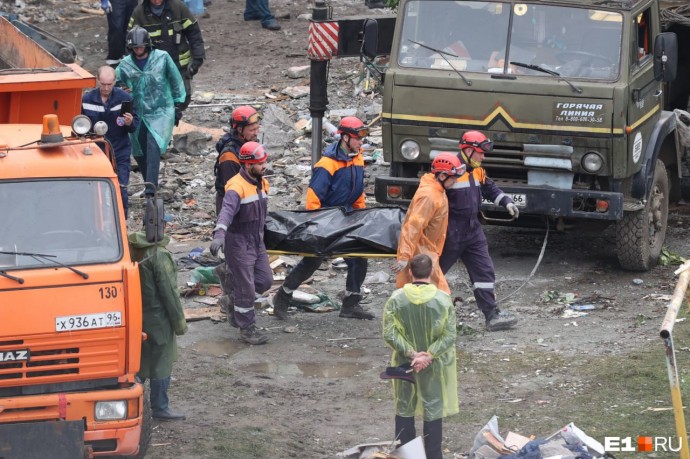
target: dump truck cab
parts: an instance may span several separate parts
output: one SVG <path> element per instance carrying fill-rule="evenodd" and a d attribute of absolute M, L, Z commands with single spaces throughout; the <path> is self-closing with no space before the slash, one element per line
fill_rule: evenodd
<path fill-rule="evenodd" d="M 145 451 L 149 434 L 142 385 L 134 378 L 139 368 L 142 336 L 142 309 L 138 266 L 131 261 L 119 184 L 111 161 L 97 145 L 94 138 L 73 136 L 70 127 L 59 127 L 55 117 L 43 125 L 37 124 L 12 124 L 0 125 L 0 236 L 0 456 L 5 458 L 36 457 L 88 457 L 103 455 L 138 455 Z"/>
<path fill-rule="evenodd" d="M 563 228 L 566 222 L 593 220 L 617 224 L 617 250 L 620 263 L 625 269 L 646 270 L 655 265 L 665 237 L 669 195 L 679 193 L 683 148 L 675 134 L 676 120 L 672 108 L 687 109 L 687 90 L 679 91 L 673 101 L 666 83 L 673 81 L 676 73 L 677 36 L 661 31 L 659 2 L 651 0 L 616 1 L 570 0 L 510 2 L 492 1 L 401 0 L 388 69 L 385 74 L 383 94 L 383 130 L 384 158 L 391 163 L 391 177 L 377 177 L 376 196 L 379 202 L 401 204 L 408 202 L 432 159 L 441 151 L 458 151 L 458 141 L 467 130 L 480 130 L 494 142 L 494 151 L 487 154 L 483 165 L 492 179 L 515 200 L 523 220 L 550 218 Z M 482 208 L 488 216 L 505 212 L 487 201 Z"/>

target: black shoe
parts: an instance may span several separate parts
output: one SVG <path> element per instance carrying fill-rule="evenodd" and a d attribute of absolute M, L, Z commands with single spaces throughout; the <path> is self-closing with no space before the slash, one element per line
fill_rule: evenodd
<path fill-rule="evenodd" d="M 358 304 L 361 299 L 361 295 L 355 294 L 344 297 L 343 302 L 342 309 L 340 310 L 339 317 L 344 318 L 350 318 L 366 320 L 370 320 L 374 319 L 374 315 L 369 312 L 363 308 Z"/>
<path fill-rule="evenodd" d="M 517 324 L 518 320 L 517 318 L 509 313 L 497 310 L 486 320 L 486 327 L 487 331 L 495 331 L 506 330 L 512 328 Z"/>
<path fill-rule="evenodd" d="M 264 24 L 263 22 L 262 26 L 263 28 L 274 31 L 280 30 L 281 28 L 280 24 L 274 19 L 273 19 Z"/>
<path fill-rule="evenodd" d="M 289 303 L 292 297 L 292 294 L 288 294 L 281 286 L 272 299 L 274 316 L 280 320 L 288 320 L 288 309 Z"/>
<path fill-rule="evenodd" d="M 157 412 L 153 412 L 152 415 L 154 419 L 170 421 L 175 420 L 185 420 L 186 418 L 185 414 L 181 413 L 182 412 L 177 412 L 169 408 L 165 410 Z"/>
<path fill-rule="evenodd" d="M 251 325 L 251 326 L 245 329 L 240 329 L 240 340 L 253 345 L 258 345 L 265 344 L 269 340 L 268 336 L 263 334 L 258 331 L 255 325 Z"/>

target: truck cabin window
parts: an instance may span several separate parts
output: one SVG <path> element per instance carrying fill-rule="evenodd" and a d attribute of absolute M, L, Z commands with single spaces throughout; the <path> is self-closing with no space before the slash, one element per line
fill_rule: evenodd
<path fill-rule="evenodd" d="M 0 270 L 5 270 L 56 266 L 51 260 L 70 265 L 112 262 L 122 258 L 122 248 L 119 243 L 117 203 L 112 184 L 107 180 L 40 180 L 21 182 L 0 182 L 0 212 L 4 222 L 0 227 L 0 252 L 9 252 L 0 254 Z M 18 254 L 12 252 L 39 254 L 50 256 L 45 258 Z"/>
<path fill-rule="evenodd" d="M 617 12 L 538 4 L 439 0 L 418 0 L 408 2 L 405 7 L 401 37 L 398 52 L 398 64 L 402 67 L 449 70 L 484 73 L 510 73 L 553 78 L 546 70 L 567 77 L 610 81 L 619 78 L 622 36 L 622 15 Z M 525 65 L 513 65 L 509 62 L 517 62 Z"/>

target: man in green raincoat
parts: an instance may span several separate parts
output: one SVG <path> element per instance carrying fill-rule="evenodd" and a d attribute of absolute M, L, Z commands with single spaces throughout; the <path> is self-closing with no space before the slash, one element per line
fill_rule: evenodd
<path fill-rule="evenodd" d="M 158 184 L 160 157 L 166 150 L 172 135 L 173 127 L 179 120 L 181 113 L 179 106 L 185 99 L 186 95 L 184 84 L 176 65 L 167 52 L 153 49 L 148 32 L 142 27 L 136 26 L 127 33 L 126 45 L 132 52 L 121 61 L 116 70 L 117 80 L 131 90 L 135 110 L 140 118 L 140 123 L 135 132 L 130 134 L 133 155 L 138 165 L 144 181 L 154 186 L 146 185 L 145 196 L 152 197 Z"/>
<path fill-rule="evenodd" d="M 415 382 L 399 379 L 393 379 L 395 406 L 395 436 L 404 444 L 416 438 L 415 414 L 423 416 L 424 445 L 427 459 L 442 459 L 442 418 L 459 412 L 457 389 L 456 348 L 456 318 L 454 306 L 449 295 L 429 282 L 434 264 L 428 255 L 421 254 L 414 257 L 409 265 L 412 281 L 394 292 L 384 307 L 383 322 L 383 337 L 387 345 L 393 349 L 391 365 L 412 364 Z"/>
<path fill-rule="evenodd" d="M 184 335 L 188 329 L 177 287 L 177 268 L 170 253 L 165 248 L 170 240 L 169 236 L 163 235 L 162 230 L 130 233 L 128 237 L 133 260 L 139 262 L 143 309 L 143 330 L 147 335 L 147 340 L 142 343 L 141 367 L 138 376 L 143 380 L 150 379 L 150 398 L 153 418 L 165 420 L 178 420 L 185 419 L 185 414 L 170 409 L 167 391 L 170 384 L 173 363 L 177 358 L 177 350 L 176 335 Z M 160 204 L 161 213 L 153 218 L 158 226 L 163 227 L 162 204 Z M 151 221 L 147 214 L 145 221 Z"/>

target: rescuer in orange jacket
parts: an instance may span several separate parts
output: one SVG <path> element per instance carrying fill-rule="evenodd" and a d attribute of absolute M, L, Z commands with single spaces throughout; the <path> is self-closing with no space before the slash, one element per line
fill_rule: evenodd
<path fill-rule="evenodd" d="M 431 274 L 431 281 L 441 290 L 450 294 L 450 289 L 440 268 L 439 261 L 444 245 L 448 223 L 448 200 L 445 192 L 452 187 L 460 176 L 464 174 L 465 168 L 456 155 L 448 152 L 442 152 L 432 161 L 431 172 L 422 176 L 419 186 L 408 209 L 401 228 L 400 239 L 398 244 L 397 261 L 392 265 L 392 270 L 397 273 L 396 288 L 401 288 L 406 284 L 412 282 L 412 277 L 407 267 L 408 262 L 416 255 L 423 253 L 429 256 L 433 262 L 433 270 Z"/>

